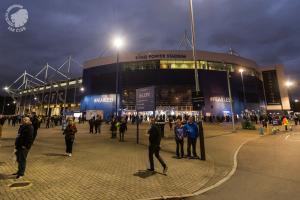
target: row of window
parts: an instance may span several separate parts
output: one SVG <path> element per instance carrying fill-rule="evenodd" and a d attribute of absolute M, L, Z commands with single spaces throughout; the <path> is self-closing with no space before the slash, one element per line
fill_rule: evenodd
<path fill-rule="evenodd" d="M 82 79 L 78 79 L 80 80 L 74 80 L 67 82 L 55 83 L 56 84 L 52 85 L 52 88 L 65 87 L 67 84 L 68 82 L 69 87 L 71 85 L 82 84 Z M 34 92 L 43 91 L 45 88 L 45 90 L 49 90 L 51 87 L 51 85 L 46 85 L 48 86 L 44 86 L 31 89 L 25 90 L 19 93 L 20 94 L 24 94 Z"/>
<path fill-rule="evenodd" d="M 195 65 L 194 61 L 190 61 L 170 60 L 155 60 L 153 61 L 147 61 L 135 62 L 123 63 L 123 70 L 128 71 L 145 70 L 166 69 L 195 69 Z M 240 66 L 230 63 L 213 62 L 207 61 L 196 61 L 198 69 L 207 70 L 225 71 L 229 70 L 231 72 L 238 72 L 240 68 L 244 68 L 244 72 L 242 72 L 246 75 L 255 76 L 259 77 L 259 73 L 253 69 Z"/>

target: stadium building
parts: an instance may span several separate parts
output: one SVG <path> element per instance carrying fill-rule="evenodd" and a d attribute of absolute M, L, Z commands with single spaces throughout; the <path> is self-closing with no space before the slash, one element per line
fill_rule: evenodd
<path fill-rule="evenodd" d="M 97 113 L 106 118 L 116 112 L 116 100 L 118 98 L 119 112 L 126 114 L 134 114 L 136 110 L 136 89 L 151 86 L 155 86 L 155 96 L 156 114 L 175 115 L 194 114 L 192 103 L 192 93 L 195 89 L 194 70 L 195 66 L 192 55 L 192 51 L 149 51 L 145 52 L 121 52 L 118 56 L 102 57 L 89 60 L 84 63 L 82 77 L 72 79 L 62 72 L 61 67 L 57 69 L 51 68 L 63 78 L 58 81 L 47 78 L 40 79 L 40 72 L 34 76 L 26 72 L 5 90 L 13 97 L 17 105 L 16 113 L 21 114 L 34 111 L 42 115 L 56 115 L 70 113 L 86 113 L 89 117 Z M 203 51 L 197 51 L 196 55 L 200 88 L 204 95 L 205 103 L 203 114 L 207 116 L 222 116 L 231 114 L 229 91 L 230 86 L 233 102 L 233 112 L 239 115 L 246 111 L 258 113 L 287 111 L 291 108 L 287 88 L 284 87 L 285 78 L 283 65 L 266 66 L 260 66 L 254 61 L 232 53 L 219 53 Z M 17 80 L 21 81 L 20 86 L 12 88 Z M 116 98 L 116 87 L 118 82 L 118 94 Z M 43 68 L 42 72 L 46 73 L 47 68 Z M 72 60 L 68 60 L 69 66 Z"/>
<path fill-rule="evenodd" d="M 124 52 L 117 56 L 91 59 L 84 63 L 83 78 L 83 85 L 85 89 L 85 93 L 81 105 L 81 111 L 85 112 L 89 110 L 100 110 L 106 113 L 114 113 L 116 109 L 115 104 L 116 85 L 118 82 L 119 108 L 123 113 L 131 114 L 135 112 L 136 96 L 136 89 L 151 86 L 155 87 L 156 99 L 156 114 L 177 115 L 186 114 L 193 114 L 192 99 L 192 93 L 195 89 L 195 84 L 194 73 L 195 66 L 192 55 L 192 51 L 151 51 L 147 52 Z M 203 93 L 205 101 L 205 105 L 203 109 L 203 114 L 207 116 L 214 115 L 226 115 L 231 114 L 229 92 L 228 88 L 230 84 L 233 102 L 233 113 L 240 114 L 245 110 L 251 112 L 260 113 L 286 110 L 290 110 L 289 98 L 287 90 L 284 86 L 285 78 L 282 64 L 268 67 L 259 66 L 255 61 L 232 54 L 208 52 L 204 51 L 197 51 L 196 55 L 200 87 Z"/>

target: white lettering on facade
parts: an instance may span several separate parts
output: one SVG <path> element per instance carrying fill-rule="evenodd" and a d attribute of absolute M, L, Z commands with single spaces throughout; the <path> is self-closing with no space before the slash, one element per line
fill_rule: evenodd
<path fill-rule="evenodd" d="M 94 103 L 109 103 L 113 102 L 113 98 L 111 97 L 99 97 L 101 98 L 96 98 L 94 99 Z"/>
<path fill-rule="evenodd" d="M 220 97 L 216 96 L 214 97 L 210 97 L 210 101 L 213 102 L 217 102 L 230 103 L 230 98 L 226 97 Z"/>
<path fill-rule="evenodd" d="M 154 59 L 161 59 L 170 58 L 177 59 L 181 58 L 179 59 L 183 59 L 187 58 L 187 56 L 183 54 L 150 54 L 148 55 L 138 55 L 136 56 L 136 60 L 144 60 L 151 59 L 149 60 Z"/>

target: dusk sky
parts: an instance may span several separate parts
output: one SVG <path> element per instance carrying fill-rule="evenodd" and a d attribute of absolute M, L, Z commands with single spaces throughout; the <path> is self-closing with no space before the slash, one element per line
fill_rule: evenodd
<path fill-rule="evenodd" d="M 4 86 L 12 82 L 26 69 L 33 74 L 37 73 L 47 62 L 54 67 L 58 67 L 70 54 L 81 63 L 90 58 L 94 58 L 103 54 L 108 55 L 113 53 L 110 42 L 112 37 L 116 34 L 124 35 L 126 39 L 126 50 L 131 51 L 177 49 L 185 31 L 190 29 L 188 9 L 188 0 L 91 0 L 87 1 L 77 0 L 57 0 L 45 1 L 21 0 L 17 1 L 11 0 L 1 0 L 0 5 L 0 56 L 0 62 L 1 76 L 0 85 Z M 196 22 L 197 48 L 203 50 L 222 52 L 227 52 L 230 46 L 242 56 L 254 60 L 261 65 L 267 65 L 280 63 L 286 65 L 286 73 L 290 79 L 295 80 L 300 78 L 300 70 L 299 66 L 300 60 L 300 0 L 194 0 L 194 9 Z M 21 4 L 28 10 L 29 20 L 26 26 L 27 30 L 20 33 L 14 33 L 9 30 L 4 16 L 7 9 L 11 4 Z M 300 84 L 291 90 L 296 98 L 300 97 Z M 80 69 L 77 65 L 75 74 L 80 77 Z"/>

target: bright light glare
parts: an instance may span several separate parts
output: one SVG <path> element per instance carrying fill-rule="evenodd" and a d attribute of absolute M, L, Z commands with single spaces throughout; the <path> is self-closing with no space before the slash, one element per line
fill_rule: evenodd
<path fill-rule="evenodd" d="M 239 72 L 242 73 L 244 72 L 244 69 L 241 68 L 240 70 L 239 68 Z"/>
<path fill-rule="evenodd" d="M 295 102 L 298 103 L 300 101 L 297 99 L 295 99 Z"/>
<path fill-rule="evenodd" d="M 81 91 L 83 92 L 85 89 L 84 87 L 81 87 L 80 90 Z"/>
<path fill-rule="evenodd" d="M 285 82 L 285 86 L 288 87 L 290 87 L 294 85 L 294 83 L 288 80 L 288 81 Z"/>
<path fill-rule="evenodd" d="M 117 36 L 119 37 L 115 37 L 113 41 L 113 46 L 117 49 L 119 50 L 120 49 L 124 46 L 124 41 L 121 37 Z"/>
<path fill-rule="evenodd" d="M 4 88 L 4 90 L 8 91 L 6 90 L 10 89 L 6 86 Z"/>

